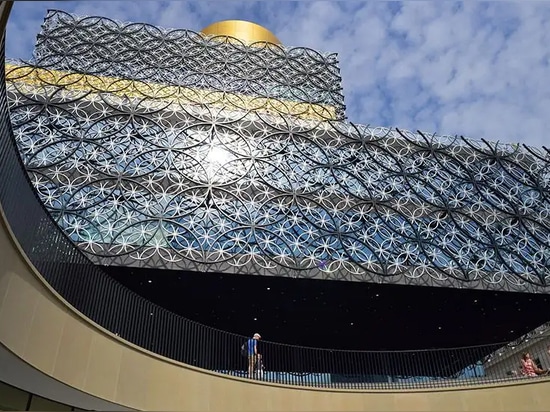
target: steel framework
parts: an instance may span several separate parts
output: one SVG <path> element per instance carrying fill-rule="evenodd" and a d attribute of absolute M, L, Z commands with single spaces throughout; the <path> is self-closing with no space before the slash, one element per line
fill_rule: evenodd
<path fill-rule="evenodd" d="M 6 65 L 10 112 L 18 149 L 38 194 L 58 223 L 87 254 L 98 263 L 256 274 L 538 292 L 547 292 L 550 262 L 550 152 L 546 149 L 364 126 L 346 122 L 336 55 L 324 55 L 306 48 L 288 48 L 267 44 L 244 45 L 235 39 L 210 38 L 185 30 L 163 30 L 149 25 L 122 23 L 99 17 L 82 18 L 50 10 L 37 43 L 33 62 Z"/>

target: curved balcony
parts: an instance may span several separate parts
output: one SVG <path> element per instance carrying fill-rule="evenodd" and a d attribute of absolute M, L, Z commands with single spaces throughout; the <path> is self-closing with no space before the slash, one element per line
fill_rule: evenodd
<path fill-rule="evenodd" d="M 524 378 L 519 371 L 519 351 L 529 350 L 544 363 L 546 354 L 547 329 L 542 327 L 520 341 L 475 347 L 418 351 L 386 352 L 345 351 L 310 348 L 263 342 L 261 350 L 266 360 L 266 368 L 247 377 L 247 362 L 239 350 L 246 337 L 211 328 L 174 314 L 146 300 L 119 284 L 88 259 L 58 227 L 39 200 L 19 158 L 12 133 L 6 98 L 5 77 L 0 78 L 0 206 L 2 231 L 0 237 L 0 341 L 4 347 L 35 368 L 54 379 L 94 396 L 125 407 L 141 410 L 513 410 L 546 410 L 550 400 L 549 382 L 546 377 Z M 0 4 L 4 29 L 11 3 Z"/>

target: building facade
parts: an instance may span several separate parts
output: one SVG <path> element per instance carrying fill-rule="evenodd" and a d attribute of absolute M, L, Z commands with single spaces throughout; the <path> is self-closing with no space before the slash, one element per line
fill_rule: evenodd
<path fill-rule="evenodd" d="M 279 370 L 271 362 L 265 376 L 281 380 L 279 385 L 250 382 L 217 373 L 231 371 L 227 364 L 246 364 L 238 350 L 244 337 L 203 325 L 162 308 L 117 283 L 102 268 L 86 259 L 80 250 L 86 250 L 85 231 L 94 226 L 86 221 L 86 209 L 94 205 L 84 202 L 79 209 L 70 200 L 81 199 L 76 190 L 92 194 L 98 205 L 102 186 L 98 180 L 89 180 L 97 170 L 107 178 L 114 169 L 119 175 L 119 182 L 128 182 L 124 162 L 126 152 L 117 152 L 121 140 L 117 130 L 101 128 L 112 118 L 141 118 L 129 105 L 136 96 L 125 96 L 123 111 L 113 105 L 118 91 L 109 78 L 99 78 L 108 89 L 82 89 L 78 79 L 92 83 L 95 75 L 40 66 L 35 62 L 10 64 L 0 84 L 0 168 L 2 175 L 0 190 L 0 409 L 37 410 L 283 410 L 406 410 L 417 404 L 420 409 L 441 410 L 441 404 L 451 409 L 524 410 L 547 410 L 549 381 L 532 379 L 530 385 L 509 384 L 505 367 L 496 364 L 499 359 L 514 358 L 514 351 L 547 338 L 547 324 L 500 350 L 493 344 L 490 356 L 484 356 L 489 347 L 386 352 L 346 351 L 279 344 Z M 113 139 L 107 146 L 117 165 L 113 170 L 83 154 L 90 147 L 93 127 L 100 129 L 98 150 Z M 102 209 L 107 227 L 96 227 L 107 238 L 119 212 L 118 204 L 128 205 L 128 197 L 120 197 L 108 208 Z M 60 39 L 91 20 L 68 17 L 65 29 L 56 32 Z M 71 231 L 64 224 L 63 216 L 77 216 L 84 229 Z M 4 27 L 12 2 L 1 2 L 0 7 L 0 27 Z M 114 265 L 121 254 L 91 254 L 87 255 L 99 261 L 112 259 Z M 58 189 L 64 194 L 55 208 L 49 203 Z M 143 135 L 136 135 L 133 149 L 140 153 Z M 136 192 L 148 180 L 135 175 Z M 135 212 L 147 211 L 145 198 Z M 82 46 L 99 47 L 101 38 Z M 285 121 L 295 119 L 299 115 L 285 115 Z M 8 113 L 7 90 L 12 111 Z M 82 101 L 91 106 L 83 112 Z M 171 216 L 172 221 L 181 222 L 178 216 Z M 133 266 L 140 263 L 130 255 Z M 124 78 L 119 85 L 129 87 Z M 212 181 L 208 187 L 220 188 Z M 155 267 L 153 259 L 145 263 Z M 176 150 L 163 146 L 162 151 Z M 549 360 L 539 357 L 543 365 Z M 139 87 L 151 86 L 144 81 Z M 77 135 L 82 141 L 75 145 Z M 78 250 L 70 239 L 80 245 Z"/>
<path fill-rule="evenodd" d="M 30 178 L 46 208 L 66 234 L 97 264 L 342 280 L 538 292 L 548 292 L 550 258 L 550 156 L 547 149 L 353 124 L 347 121 L 337 56 L 301 47 L 289 48 L 277 43 L 275 35 L 244 41 L 212 29 L 199 34 L 188 30 L 168 30 L 144 24 L 123 23 L 100 17 L 81 17 L 51 10 L 45 19 L 31 62 L 10 62 L 6 66 L 9 106 L 18 149 Z"/>

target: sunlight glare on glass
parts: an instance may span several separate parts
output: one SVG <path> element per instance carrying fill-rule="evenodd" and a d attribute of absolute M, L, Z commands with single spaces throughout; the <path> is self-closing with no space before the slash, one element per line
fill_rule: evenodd
<path fill-rule="evenodd" d="M 220 147 L 216 146 L 212 146 L 209 151 L 205 158 L 207 174 L 209 179 L 213 179 L 215 176 L 220 174 L 221 170 L 231 159 L 231 154 L 226 150 Z"/>
<path fill-rule="evenodd" d="M 213 146 L 210 150 L 206 158 L 207 161 L 210 165 L 219 167 L 223 165 L 229 161 L 230 155 L 228 151 L 217 146 Z"/>

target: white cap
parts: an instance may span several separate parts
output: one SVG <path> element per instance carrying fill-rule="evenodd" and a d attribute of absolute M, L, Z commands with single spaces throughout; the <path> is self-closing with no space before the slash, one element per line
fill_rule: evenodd
<path fill-rule="evenodd" d="M 261 335 L 259 333 L 255 333 L 253 337 L 261 338 Z"/>

